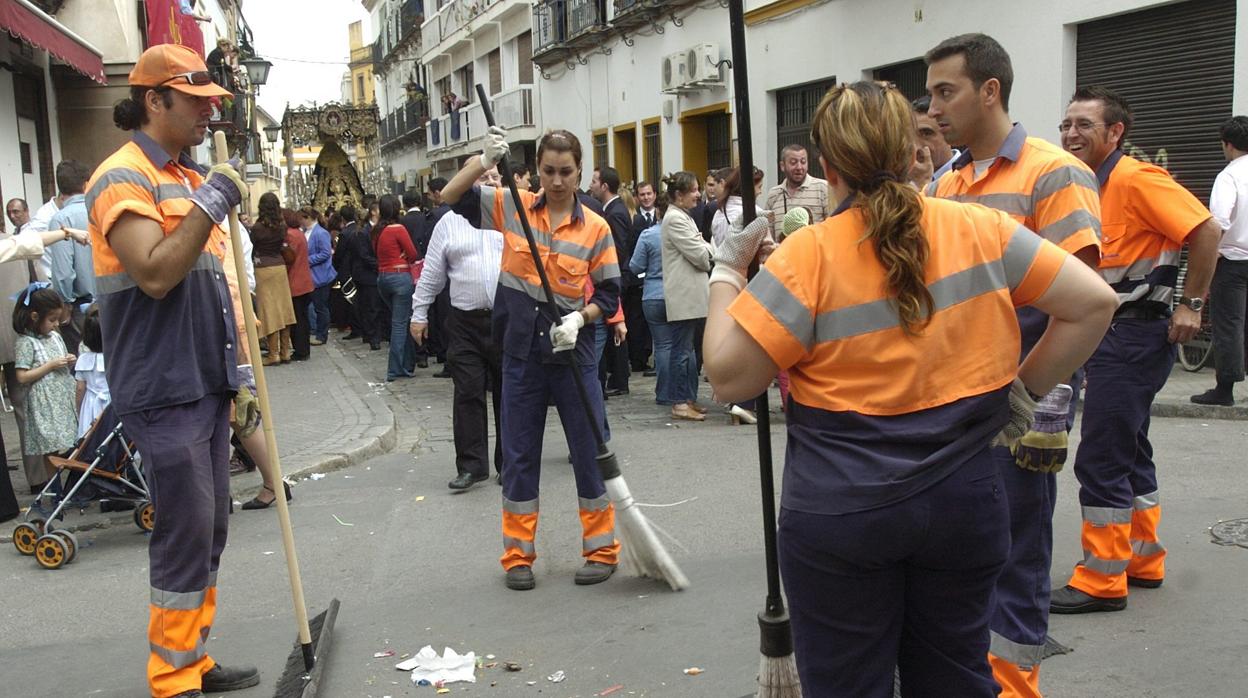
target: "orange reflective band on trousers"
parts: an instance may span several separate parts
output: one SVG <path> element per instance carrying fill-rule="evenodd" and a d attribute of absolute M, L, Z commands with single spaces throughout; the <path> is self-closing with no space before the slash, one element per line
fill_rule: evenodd
<path fill-rule="evenodd" d="M 522 502 L 513 502 L 503 499 L 502 527 L 504 551 L 500 561 L 505 571 L 517 566 L 531 566 L 536 558 L 535 543 L 535 536 L 538 520 L 538 501 Z"/>
<path fill-rule="evenodd" d="M 175 593 L 152 589 L 148 636 L 151 653 L 147 669 L 148 679 L 153 698 L 169 698 L 183 692 L 201 688 L 202 675 L 211 669 L 215 663 L 206 653 L 205 644 L 215 615 L 216 603 L 216 587 L 212 586 L 200 592 Z"/>
<path fill-rule="evenodd" d="M 1041 698 L 1039 687 L 1039 665 L 1026 670 L 1006 660 L 989 653 L 988 657 L 994 678 L 1001 687 L 999 698 Z"/>
<path fill-rule="evenodd" d="M 1134 497 L 1130 533 L 1131 560 L 1127 568 L 1127 576 L 1156 581 L 1164 580 L 1166 549 L 1159 541 L 1158 532 L 1161 515 L 1161 509 L 1156 492 L 1146 495 Z"/>
<path fill-rule="evenodd" d="M 599 562 L 613 565 L 618 563 L 618 557 L 621 546 L 614 534 L 614 508 L 606 494 L 595 498 L 579 498 L 580 506 L 580 517 L 583 531 L 582 554 L 588 561 Z"/>
<path fill-rule="evenodd" d="M 1081 538 L 1085 557 L 1075 568 L 1069 585 L 1089 595 L 1101 598 L 1118 598 L 1127 596 L 1127 585 L 1126 574 L 1132 554 L 1130 541 L 1132 510 L 1101 507 L 1084 506 Z"/>

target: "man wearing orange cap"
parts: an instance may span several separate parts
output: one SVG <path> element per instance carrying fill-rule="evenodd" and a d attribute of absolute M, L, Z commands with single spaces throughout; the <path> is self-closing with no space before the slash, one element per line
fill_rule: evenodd
<path fill-rule="evenodd" d="M 152 698 L 188 697 L 249 687 L 260 682 L 256 668 L 225 668 L 207 655 L 205 646 L 216 609 L 216 581 L 220 556 L 226 542 L 229 508 L 229 409 L 238 385 L 234 313 L 223 267 L 229 235 L 221 225 L 231 208 L 240 202 L 244 185 L 233 163 L 218 165 L 205 173 L 183 150 L 204 142 L 212 110 L 210 98 L 230 94 L 213 82 L 200 55 L 182 45 L 156 45 L 143 53 L 129 77 L 130 95 L 113 109 L 116 126 L 133 132 L 132 139 L 101 163 L 88 184 L 86 196 L 104 344 L 109 356 L 107 375 L 115 408 L 140 452 L 156 515 L 149 547 L 150 600 L 148 681 Z"/>

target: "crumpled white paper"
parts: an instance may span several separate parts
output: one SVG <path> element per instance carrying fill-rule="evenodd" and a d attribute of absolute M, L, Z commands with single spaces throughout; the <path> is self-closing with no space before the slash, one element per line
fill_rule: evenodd
<path fill-rule="evenodd" d="M 450 683 L 462 681 L 476 683 L 475 670 L 476 661 L 475 652 L 460 655 L 451 648 L 446 647 L 441 657 L 430 646 L 426 644 L 415 656 L 396 665 L 397 670 L 411 670 L 412 682 L 417 683 L 423 679 L 431 683 L 441 682 Z"/>

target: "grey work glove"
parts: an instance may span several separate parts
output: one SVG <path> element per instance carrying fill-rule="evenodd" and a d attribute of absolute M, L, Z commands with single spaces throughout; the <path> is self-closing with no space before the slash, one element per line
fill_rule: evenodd
<path fill-rule="evenodd" d="M 484 139 L 483 151 L 480 156 L 480 162 L 482 167 L 487 170 L 493 167 L 509 153 L 509 146 L 506 139 L 506 131 L 503 127 L 495 125 L 488 128 Z"/>
<path fill-rule="evenodd" d="M 992 442 L 992 446 L 1005 446 L 1013 449 L 1018 442 L 1031 428 L 1034 422 L 1037 403 L 1031 396 L 1020 378 L 1016 377 L 1011 385 L 1009 396 L 1009 420 Z"/>
<path fill-rule="evenodd" d="M 210 169 L 206 179 L 190 196 L 191 200 L 207 214 L 213 222 L 219 223 L 227 217 L 230 209 L 241 203 L 246 186 L 238 170 L 241 164 L 239 158 L 233 158 L 229 162 L 215 165 Z"/>
<path fill-rule="evenodd" d="M 711 283 L 726 282 L 741 290 L 746 284 L 746 274 L 750 265 L 758 255 L 761 247 L 769 240 L 770 225 L 766 217 L 759 216 L 743 227 L 741 217 L 731 223 L 728 234 L 716 251 L 714 257 L 715 265 L 710 278 Z"/>
<path fill-rule="evenodd" d="M 1073 396 L 1073 389 L 1065 384 L 1059 384 L 1040 401 L 1035 411 L 1035 421 L 1031 428 L 1012 449 L 1018 467 L 1035 472 L 1055 473 L 1061 471 L 1068 456 L 1067 422 L 1070 403 Z"/>

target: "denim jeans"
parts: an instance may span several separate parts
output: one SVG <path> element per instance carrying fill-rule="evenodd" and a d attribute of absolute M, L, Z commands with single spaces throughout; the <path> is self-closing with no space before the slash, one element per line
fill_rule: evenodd
<path fill-rule="evenodd" d="M 322 342 L 327 341 L 330 318 L 329 302 L 332 284 L 329 284 L 315 288 L 312 293 L 312 302 L 309 306 L 308 313 L 312 336 Z"/>
<path fill-rule="evenodd" d="M 672 393 L 673 369 L 671 362 L 673 337 L 671 327 L 666 319 L 666 308 L 664 299 L 642 301 L 643 312 L 647 321 L 653 342 L 654 362 L 656 373 L 656 404 L 671 405 L 677 403 Z"/>
<path fill-rule="evenodd" d="M 408 330 L 412 309 L 413 280 L 409 272 L 389 272 L 378 275 L 378 292 L 382 301 L 390 311 L 389 344 L 389 358 L 387 372 L 387 380 L 410 376 L 415 366 L 416 346 Z"/>
<path fill-rule="evenodd" d="M 671 331 L 672 341 L 670 358 L 671 372 L 671 396 L 675 404 L 696 400 L 698 391 L 698 369 L 694 347 L 694 336 L 701 319 L 696 318 L 667 323 Z"/>

